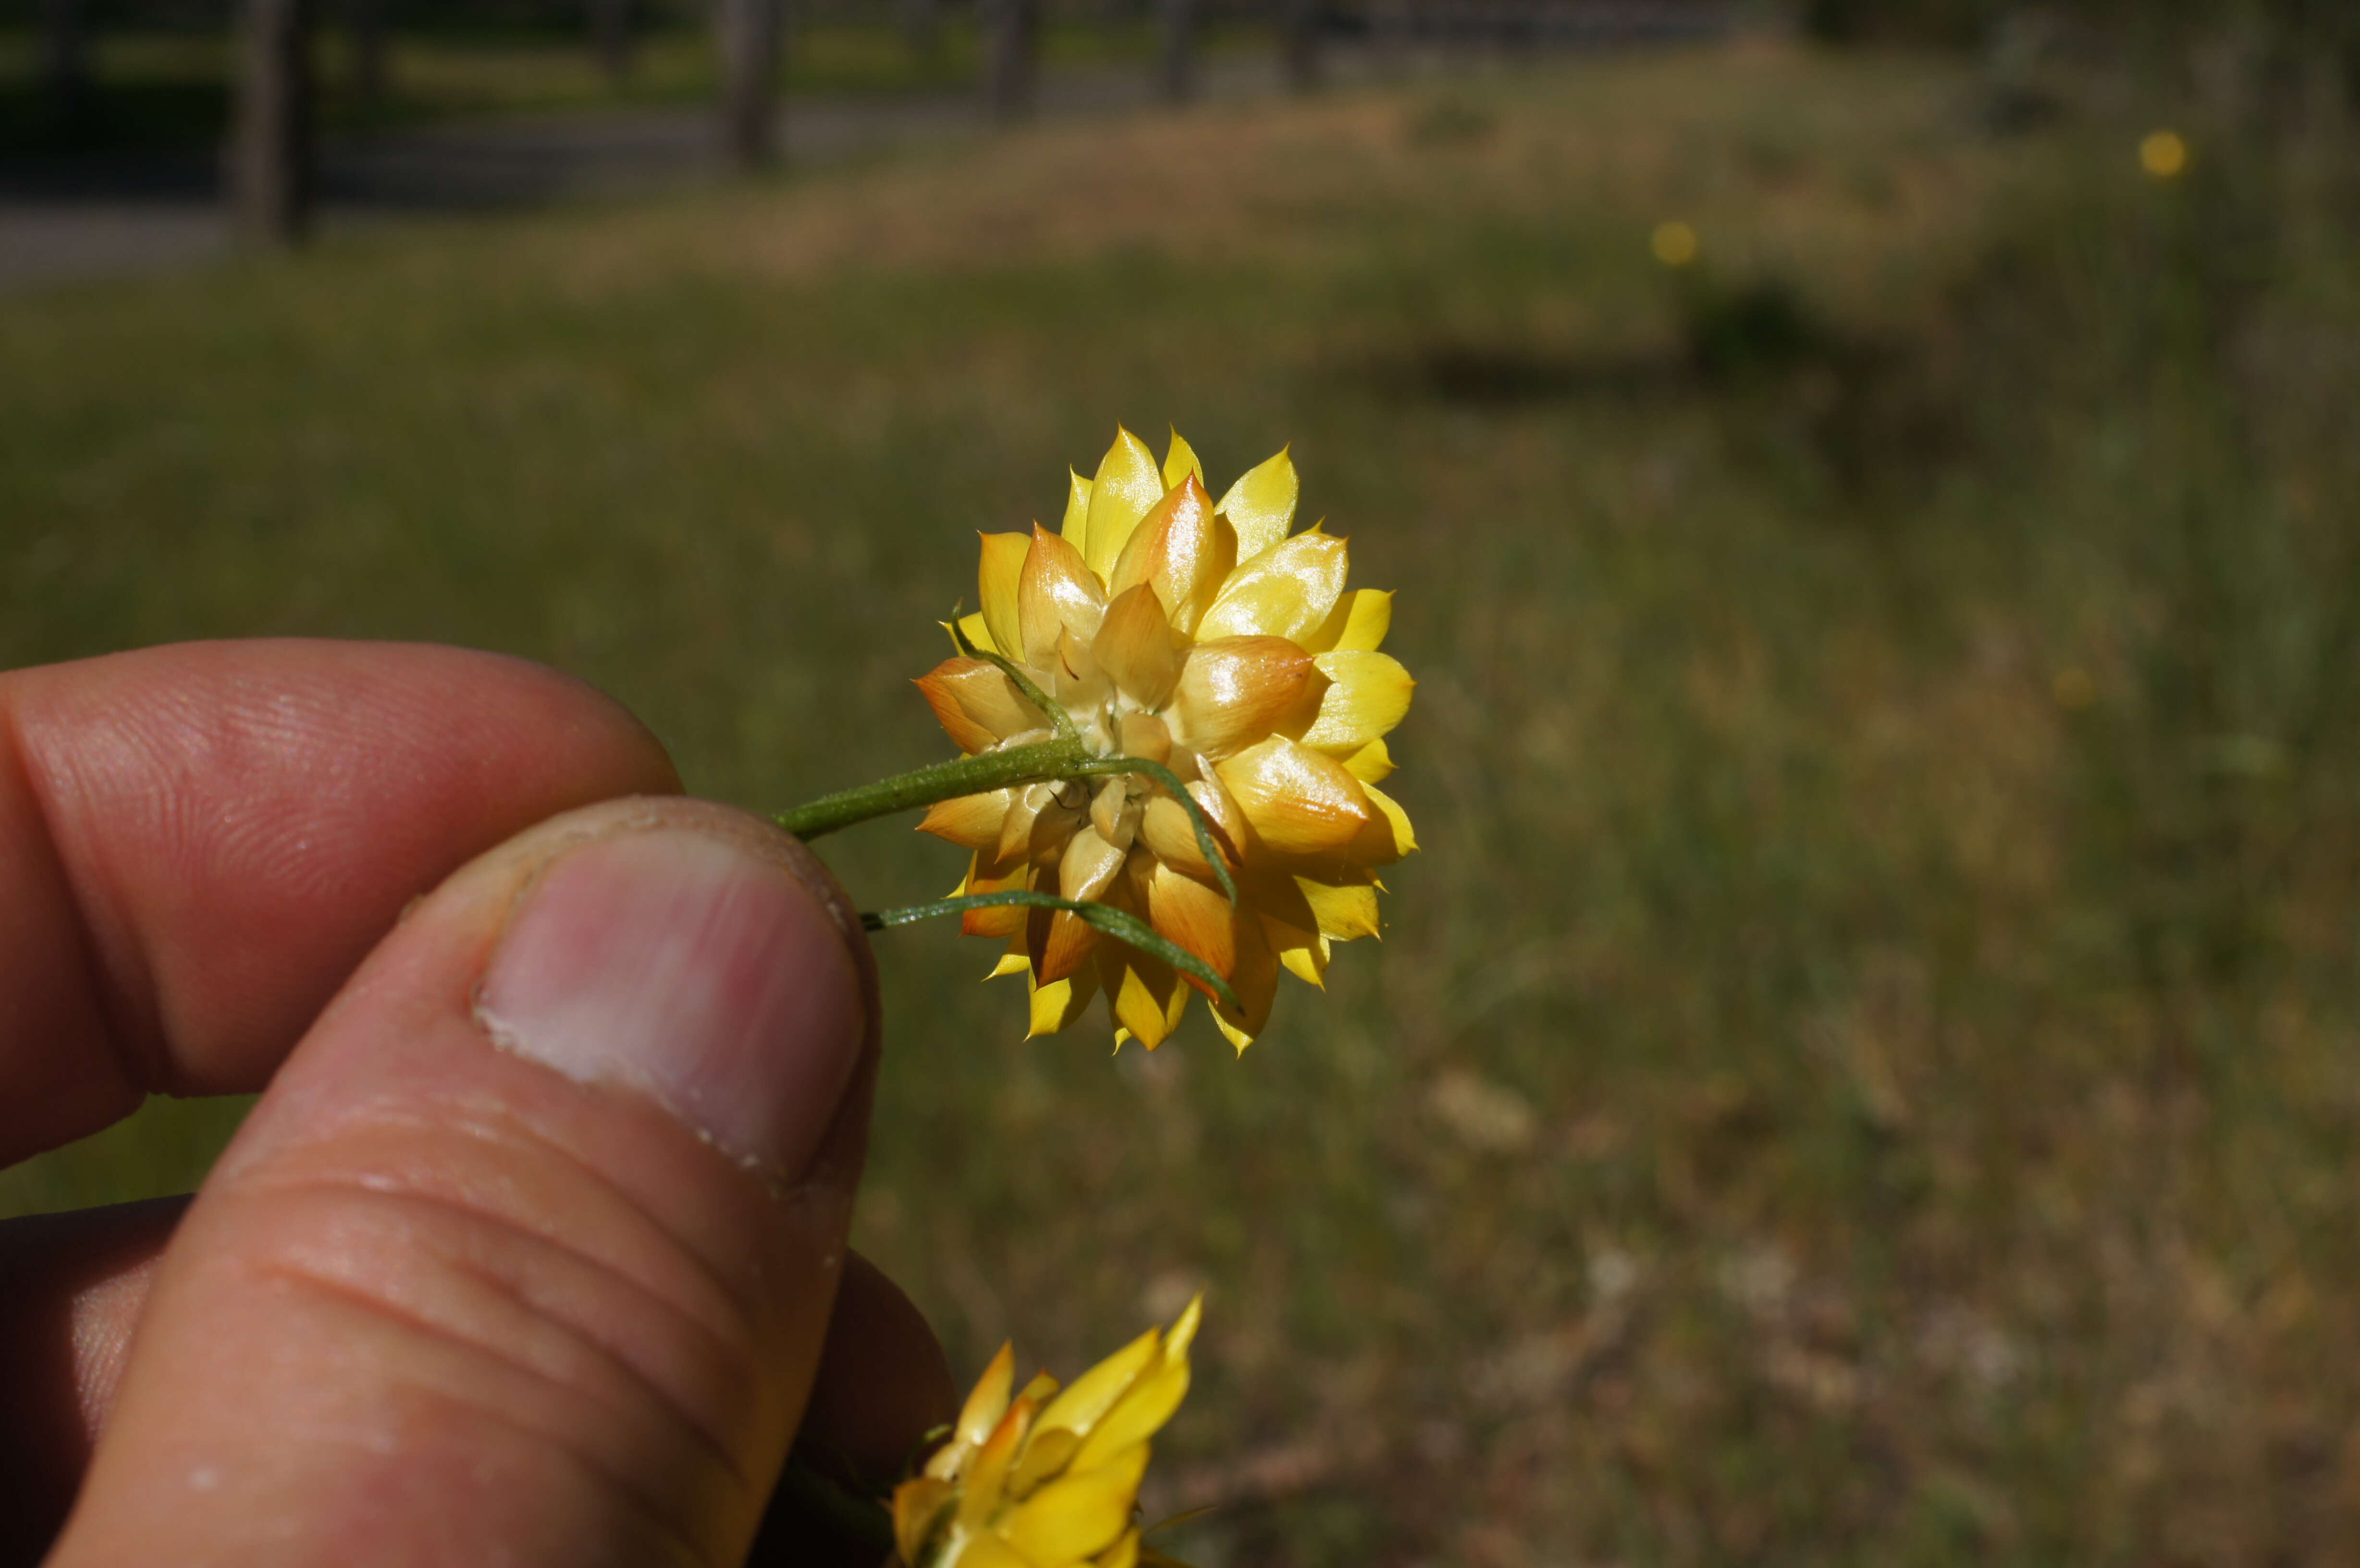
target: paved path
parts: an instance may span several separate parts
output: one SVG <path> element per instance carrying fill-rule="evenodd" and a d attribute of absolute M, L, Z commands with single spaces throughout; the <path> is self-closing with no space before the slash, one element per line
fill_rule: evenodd
<path fill-rule="evenodd" d="M 625 196 L 727 178 L 716 116 L 708 108 L 608 109 L 438 125 L 326 146 L 322 154 L 320 221 L 331 229 L 401 213 L 517 208 L 585 197 Z M 203 263 L 229 250 L 217 166 L 208 155 L 148 155 L 0 160 L 0 291 L 74 279 L 167 270 Z M 989 125 L 978 96 L 962 94 L 901 98 L 790 100 L 783 120 L 786 160 L 804 168 L 912 144 L 945 142 L 982 135 Z M 1050 77 L 1043 85 L 1041 113 L 1053 117 L 1136 111 L 1152 103 L 1144 72 Z M 1241 60 L 1215 62 L 1204 74 L 1207 98 L 1245 98 L 1274 93 L 1279 85 L 1274 61 Z"/>
<path fill-rule="evenodd" d="M 508 209 L 586 197 L 624 196 L 723 179 L 728 174 L 710 109 L 604 110 L 433 126 L 328 146 L 322 154 L 320 221 L 331 229 L 410 212 Z M 0 290 L 19 290 L 79 279 L 163 271 L 205 263 L 230 249 L 213 159 L 198 154 L 0 161 Z M 783 122 L 788 163 L 807 168 L 910 144 L 950 142 L 984 134 L 989 124 L 977 95 L 789 101 Z M 1145 70 L 1049 76 L 1043 83 L 1040 112 L 1048 118 L 1145 111 L 1154 103 Z M 1598 16 L 1682 17 L 1679 34 L 1693 36 L 1699 10 L 1657 0 L 1556 0 L 1556 9 L 1588 20 L 1594 34 L 1557 35 L 1576 45 L 1666 36 L 1662 27 L 1620 26 L 1594 33 Z M 1214 102 L 1274 96 L 1284 86 L 1275 58 L 1217 57 L 1200 71 L 1200 95 Z M 1385 74 L 1436 74 L 1470 69 L 1468 53 L 1424 49 L 1391 56 Z M 1343 44 L 1328 52 L 1324 69 L 1338 85 L 1373 80 L 1380 72 L 1370 49 Z"/>

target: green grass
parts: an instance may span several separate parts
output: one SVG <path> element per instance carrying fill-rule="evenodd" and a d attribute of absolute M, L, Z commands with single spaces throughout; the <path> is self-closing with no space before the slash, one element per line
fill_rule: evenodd
<path fill-rule="evenodd" d="M 1032 1043 L 983 947 L 927 928 L 883 938 L 891 1051 L 859 1241 L 909 1282 L 969 1369 L 1004 1335 L 1065 1369 L 1210 1284 L 1200 1388 L 1159 1453 L 1160 1502 L 1224 1504 L 1185 1543 L 1204 1563 L 2109 1563 L 2336 1560 L 2358 1551 L 2360 991 L 2360 745 L 2351 702 L 2360 637 L 2360 300 L 2350 155 L 2330 138 L 2243 142 L 2197 118 L 2190 177 L 2146 182 L 2132 153 L 2147 116 L 2085 105 L 2035 139 L 1987 143 L 1947 67 L 1748 50 L 1588 66 L 1430 91 L 1033 132 L 946 157 L 642 209 L 377 233 L 298 259 L 0 304 L 0 657 L 22 663 L 175 637 L 295 633 L 441 638 L 531 654 L 599 681 L 652 722 L 703 792 L 779 805 L 943 752 L 908 680 L 939 654 L 932 621 L 972 587 L 972 532 L 1048 516 L 1112 430 L 1180 424 L 1221 478 L 1292 440 L 1313 512 L 1352 538 L 1357 582 L 1400 588 L 1393 644 L 1422 681 L 1395 780 L 1426 848 L 1392 877 L 1388 940 L 1346 951 L 1324 1001 L 1297 987 L 1241 1062 L 1201 1023 L 1159 1053 L 1110 1056 L 1097 1029 Z M 5 1178 L 5 1209 L 135 1195 L 194 1181 L 221 1118 L 160 1112 Z M 939 894 L 956 856 L 890 826 L 829 842 L 830 860 L 872 906 Z M 1697 269 L 1655 267 L 1647 233 L 1676 215 L 1704 235 Z"/>

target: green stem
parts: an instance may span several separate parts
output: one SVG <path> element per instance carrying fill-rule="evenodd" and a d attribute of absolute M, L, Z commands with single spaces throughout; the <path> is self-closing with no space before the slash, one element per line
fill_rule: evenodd
<path fill-rule="evenodd" d="M 1090 760 L 1085 744 L 1076 737 L 1052 740 L 1006 750 L 957 758 L 827 796 L 777 815 L 774 820 L 787 832 L 806 840 L 879 817 L 1039 779 L 1069 776 Z"/>
<path fill-rule="evenodd" d="M 1208 996 L 1236 1011 L 1242 1006 L 1229 983 L 1195 953 L 1166 938 L 1136 915 L 1099 902 L 1073 900 L 1032 890 L 1010 890 L 989 894 L 956 896 L 927 904 L 860 915 L 864 930 L 878 931 L 930 919 L 995 907 L 1016 907 L 1062 910 L 1202 982 Z"/>

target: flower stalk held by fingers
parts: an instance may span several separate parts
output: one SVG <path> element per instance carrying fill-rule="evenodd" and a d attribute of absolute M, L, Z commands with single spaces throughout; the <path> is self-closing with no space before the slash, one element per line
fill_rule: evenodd
<path fill-rule="evenodd" d="M 1335 942 L 1379 933 L 1377 870 L 1416 847 L 1406 814 L 1376 787 L 1393 768 L 1383 737 L 1407 712 L 1414 681 L 1379 646 L 1390 625 L 1391 593 L 1347 587 L 1348 544 L 1320 527 L 1292 533 L 1299 480 L 1285 451 L 1255 467 L 1213 501 L 1193 450 L 1175 433 L 1161 464 L 1136 437 L 1122 430 L 1090 480 L 1073 475 L 1061 530 L 983 536 L 978 612 L 958 624 L 959 652 L 918 681 L 942 724 L 976 767 L 997 756 L 1017 764 L 1062 746 L 1097 764 L 936 802 L 921 826 L 973 854 L 962 895 L 1025 891 L 1109 905 L 1136 917 L 1229 983 L 1236 1005 L 1213 997 L 1218 1027 L 1241 1051 L 1266 1025 L 1282 968 L 1320 985 Z M 1178 1025 L 1197 979 L 1065 909 L 997 908 L 967 910 L 964 930 L 1007 944 L 998 973 L 1026 975 L 1032 1034 L 1065 1029 L 1103 991 L 1122 1039 L 1155 1047 Z M 1122 758 L 1157 766 L 1155 770 L 1119 770 Z"/>
<path fill-rule="evenodd" d="M 968 1398 L 948 1438 L 918 1475 L 897 1488 L 892 1500 L 893 1528 L 903 1568 L 1128 1568 L 1162 1560 L 1142 1547 L 1133 1512 L 1153 1436 L 1180 1405 L 1190 1383 L 1187 1353 L 1200 1318 L 1201 1298 L 1190 1303 L 1168 1332 L 1153 1329 L 1063 1388 L 1044 1371 L 1012 1396 L 1013 1351 L 1004 1345 Z"/>

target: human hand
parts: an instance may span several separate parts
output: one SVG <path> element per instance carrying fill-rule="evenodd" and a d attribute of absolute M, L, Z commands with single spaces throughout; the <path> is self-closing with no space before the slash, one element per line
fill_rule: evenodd
<path fill-rule="evenodd" d="M 0 1562 L 111 1563 L 617 1563 L 824 1560 L 792 1520 L 762 1519 L 794 1436 L 887 1469 L 956 1399 L 938 1346 L 905 1298 L 845 1247 L 877 1061 L 874 974 L 850 908 L 807 851 L 749 816 L 684 799 L 657 742 L 606 698 L 534 665 L 440 648 L 280 642 L 192 645 L 0 675 L 0 1165 L 98 1130 L 155 1092 L 263 1095 L 197 1197 L 0 1225 Z"/>

